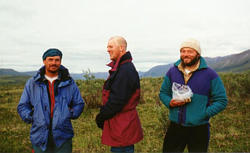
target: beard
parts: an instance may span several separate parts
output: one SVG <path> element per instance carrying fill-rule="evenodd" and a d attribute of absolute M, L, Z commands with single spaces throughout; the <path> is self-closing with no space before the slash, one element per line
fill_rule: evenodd
<path fill-rule="evenodd" d="M 48 72 L 53 73 L 54 73 L 54 74 L 58 72 L 58 70 L 52 71 L 53 70 L 48 70 Z"/>
<path fill-rule="evenodd" d="M 200 59 L 200 55 L 198 53 L 189 63 L 185 63 L 183 59 L 181 57 L 181 61 L 183 62 L 181 62 L 183 67 L 188 66 L 192 66 L 197 64 Z"/>

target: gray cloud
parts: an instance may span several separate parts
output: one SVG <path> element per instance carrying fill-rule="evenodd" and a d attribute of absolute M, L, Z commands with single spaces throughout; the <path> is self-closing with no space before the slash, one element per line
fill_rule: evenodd
<path fill-rule="evenodd" d="M 109 57 L 106 51 L 107 40 L 114 35 L 122 35 L 128 40 L 128 48 L 131 52 L 135 63 L 138 70 L 144 71 L 158 64 L 167 64 L 173 62 L 179 58 L 179 46 L 182 41 L 189 37 L 193 37 L 197 39 L 201 42 L 202 52 L 202 56 L 222 56 L 240 52 L 250 48 L 249 42 L 250 40 L 250 17 L 248 12 L 249 0 L 206 0 L 202 1 L 198 0 L 181 1 L 179 0 L 173 1 L 159 0 L 155 1 L 149 0 L 129 0 L 125 1 L 119 0 L 108 0 L 104 1 L 92 0 L 76 0 L 72 1 L 62 0 L 56 0 L 52 1 L 48 0 L 39 1 L 27 0 L 23 1 L 19 0 L 6 1 L 0 1 L 0 40 L 1 44 L 0 49 L 0 67 L 14 68 L 20 71 L 36 70 L 42 65 L 41 56 L 46 49 L 53 47 L 61 49 L 64 53 L 63 64 L 69 68 L 71 72 L 80 72 L 84 69 L 90 68 L 94 72 L 108 70 L 105 64 L 109 62 Z"/>

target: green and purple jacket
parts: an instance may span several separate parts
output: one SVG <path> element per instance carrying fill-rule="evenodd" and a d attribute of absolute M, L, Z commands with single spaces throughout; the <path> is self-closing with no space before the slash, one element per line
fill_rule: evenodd
<path fill-rule="evenodd" d="M 187 85 L 192 89 L 193 95 L 191 99 L 191 102 L 184 105 L 180 107 L 170 107 L 169 104 L 172 98 L 172 86 L 173 82 L 181 84 L 185 84 L 183 73 L 178 69 L 178 65 L 182 62 L 179 60 L 175 63 L 173 67 L 170 68 L 165 77 L 161 87 L 159 96 L 164 105 L 168 108 L 170 113 L 169 118 L 171 121 L 184 126 L 196 126 L 208 123 L 209 122 L 209 118 L 215 115 L 221 111 L 224 110 L 227 104 L 227 98 L 225 89 L 223 84 L 220 78 L 216 72 L 207 66 L 205 59 L 201 57 L 200 60 L 200 65 L 198 69 L 194 72 L 189 80 L 188 79 Z"/>

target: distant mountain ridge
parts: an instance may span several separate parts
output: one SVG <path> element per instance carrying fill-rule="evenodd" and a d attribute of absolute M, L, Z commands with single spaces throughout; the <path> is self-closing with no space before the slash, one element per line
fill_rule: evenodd
<path fill-rule="evenodd" d="M 20 72 L 19 72 L 12 69 L 8 69 L 0 68 L 0 77 L 3 76 L 30 76 L 30 77 L 35 75 L 38 72 L 36 71 Z M 106 79 L 108 77 L 108 73 L 106 72 L 97 72 L 95 73 L 91 73 L 96 77 L 94 78 L 101 79 Z M 70 73 L 71 77 L 75 79 L 75 80 L 84 79 L 84 73 Z"/>
<path fill-rule="evenodd" d="M 237 54 L 227 55 L 229 56 L 218 57 L 212 58 L 208 57 L 204 57 L 209 67 L 213 68 L 216 72 L 239 72 L 247 70 L 250 70 L 250 49 L 249 49 L 245 51 Z M 148 71 L 144 73 L 141 77 L 157 77 L 164 76 L 169 69 L 169 68 L 173 66 L 174 63 L 170 63 L 172 64 L 160 65 L 153 67 Z"/>
<path fill-rule="evenodd" d="M 239 72 L 247 70 L 250 70 L 250 49 L 240 53 L 221 57 L 209 58 L 211 57 L 204 57 L 208 65 L 212 68 L 217 72 Z M 139 72 L 140 77 L 160 77 L 165 75 L 168 70 L 174 63 L 169 64 L 154 66 L 149 70 L 145 72 Z M 20 72 L 18 72 L 12 69 L 6 69 L 0 68 L 0 76 L 31 76 L 35 75 L 36 71 Z M 95 77 L 96 78 L 106 79 L 108 77 L 108 73 L 106 72 L 95 72 L 97 73 L 92 73 Z M 81 73 L 71 73 L 71 76 L 76 80 L 80 79 L 84 79 L 83 75 L 85 74 Z"/>
<path fill-rule="evenodd" d="M 27 76 L 27 74 L 20 72 L 18 72 L 12 69 L 6 69 L 0 68 L 0 76 Z"/>
<path fill-rule="evenodd" d="M 234 54 L 222 57 L 212 58 L 206 57 L 206 60 L 209 66 L 215 69 L 215 71 L 220 72 L 229 72 L 227 71 L 234 72 L 239 72 L 243 71 L 248 70 L 250 69 L 250 49 L 238 54 Z"/>

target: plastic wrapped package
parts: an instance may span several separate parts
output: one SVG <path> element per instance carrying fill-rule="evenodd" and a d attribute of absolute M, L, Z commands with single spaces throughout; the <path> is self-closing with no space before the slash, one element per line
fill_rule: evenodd
<path fill-rule="evenodd" d="M 174 100 L 187 102 L 191 102 L 191 98 L 193 94 L 192 90 L 191 89 L 188 85 L 178 84 L 180 83 L 173 82 L 172 87 L 172 95 Z"/>

